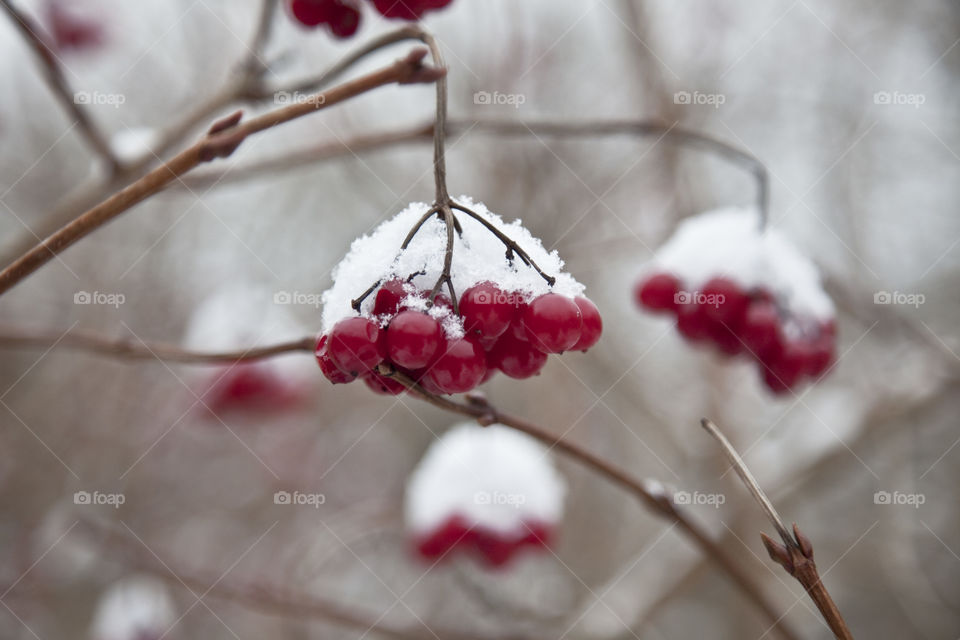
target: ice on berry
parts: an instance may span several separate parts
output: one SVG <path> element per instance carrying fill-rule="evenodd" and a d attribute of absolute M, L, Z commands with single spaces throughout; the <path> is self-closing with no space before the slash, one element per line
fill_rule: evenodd
<path fill-rule="evenodd" d="M 501 425 L 481 427 L 473 423 L 462 423 L 452 428 L 431 445 L 408 479 L 405 498 L 405 524 L 422 554 L 433 559 L 455 549 L 471 551 L 489 564 L 501 565 L 522 547 L 543 545 L 562 518 L 566 485 L 545 447 L 531 437 Z"/>
<path fill-rule="evenodd" d="M 140 640 L 144 638 L 158 638 L 166 634 L 177 619 L 172 599 L 163 583 L 153 577 L 136 575 L 121 579 L 110 586 L 100 598 L 91 624 L 90 633 L 91 640 Z"/>

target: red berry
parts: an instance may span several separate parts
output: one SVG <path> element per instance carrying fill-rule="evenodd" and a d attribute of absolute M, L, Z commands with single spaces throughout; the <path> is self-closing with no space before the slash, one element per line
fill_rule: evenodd
<path fill-rule="evenodd" d="M 678 278 L 669 273 L 657 273 L 640 282 L 635 289 L 635 297 L 638 304 L 652 311 L 675 311 L 678 307 L 677 294 L 680 290 L 682 285 Z"/>
<path fill-rule="evenodd" d="M 378 12 L 387 18 L 411 20 L 416 20 L 424 13 L 428 11 L 442 8 L 448 5 L 452 0 L 373 0 L 374 5 Z"/>
<path fill-rule="evenodd" d="M 408 369 L 418 369 L 428 365 L 443 345 L 443 334 L 439 323 L 433 317 L 421 312 L 409 310 L 398 313 L 391 321 L 386 332 L 387 341 L 387 355 L 393 364 Z"/>
<path fill-rule="evenodd" d="M 334 18 L 337 13 L 337 4 L 336 0 L 291 0 L 289 7 L 292 14 L 295 19 L 302 24 L 309 27 L 315 27 L 321 24 L 330 22 Z"/>
<path fill-rule="evenodd" d="M 813 378 L 818 378 L 828 371 L 834 361 L 835 353 L 834 339 L 831 335 L 823 334 L 814 341 L 810 346 L 805 369 L 805 374 Z"/>
<path fill-rule="evenodd" d="M 337 3 L 332 17 L 328 22 L 329 27 L 333 35 L 338 38 L 346 38 L 355 34 L 358 29 L 360 21 L 360 12 L 353 6 L 343 3 Z"/>
<path fill-rule="evenodd" d="M 731 331 L 736 332 L 743 319 L 750 301 L 746 293 L 733 281 L 727 278 L 715 277 L 705 283 L 701 292 L 707 316 L 719 323 L 727 326 Z"/>
<path fill-rule="evenodd" d="M 429 560 L 436 560 L 442 557 L 449 551 L 466 539 L 471 529 L 465 519 L 458 515 L 454 515 L 449 518 L 438 528 L 422 538 L 417 545 L 417 549 L 421 556 Z"/>
<path fill-rule="evenodd" d="M 380 337 L 381 331 L 376 323 L 368 319 L 360 317 L 350 317 L 340 321 L 334 326 L 329 335 L 328 354 L 333 363 L 341 370 L 355 376 L 370 370 L 382 362 L 385 355 Z"/>
<path fill-rule="evenodd" d="M 782 394 L 791 390 L 802 379 L 807 362 L 807 351 L 804 344 L 796 342 L 787 342 L 780 356 L 765 364 L 764 375 L 764 381 L 770 390 L 777 394 Z"/>
<path fill-rule="evenodd" d="M 427 376 L 442 393 L 448 394 L 465 392 L 475 388 L 483 378 L 486 372 L 486 359 L 484 351 L 476 338 L 465 337 L 447 342 L 439 356 L 428 371 Z"/>
<path fill-rule="evenodd" d="M 559 294 L 549 293 L 540 296 L 529 303 L 523 314 L 523 322 L 529 341 L 537 348 L 547 353 L 561 353 L 573 347 L 580 339 L 582 320 L 580 309 L 573 300 Z"/>
<path fill-rule="evenodd" d="M 586 351 L 595 344 L 601 337 L 603 324 L 601 316 L 599 311 L 595 304 L 587 298 L 581 296 L 575 298 L 575 302 L 580 310 L 582 319 L 581 332 L 580 338 L 577 342 L 571 349 L 577 351 Z"/>
<path fill-rule="evenodd" d="M 328 343 L 328 335 L 322 335 L 318 340 L 315 350 L 315 355 L 321 370 L 325 377 L 333 384 L 340 384 L 352 382 L 356 376 L 342 372 L 329 356 L 327 345 Z"/>
<path fill-rule="evenodd" d="M 768 361 L 778 357 L 783 348 L 783 338 L 780 323 L 780 316 L 776 307 L 772 302 L 762 301 L 754 301 L 749 305 L 740 329 L 740 336 L 751 355 L 761 361 Z"/>
<path fill-rule="evenodd" d="M 478 334 L 485 337 L 498 337 L 506 331 L 510 324 L 516 309 L 515 300 L 512 296 L 504 292 L 491 282 L 481 282 L 465 290 L 460 299 L 459 308 L 466 332 Z"/>
<path fill-rule="evenodd" d="M 404 288 L 404 284 L 401 280 L 393 279 L 384 283 L 376 293 L 373 310 L 373 314 L 378 316 L 385 315 L 392 315 L 396 314 L 402 300 L 408 295 Z"/>
<path fill-rule="evenodd" d="M 712 339 L 712 323 L 701 305 L 692 302 L 679 305 L 677 312 L 677 328 L 679 332 L 683 337 L 692 342 L 702 342 Z"/>
<path fill-rule="evenodd" d="M 57 0 L 49 2 L 46 7 L 50 30 L 54 42 L 59 49 L 68 50 L 81 50 L 94 48 L 103 43 L 104 34 L 99 24 L 89 20 L 85 20 L 63 6 L 63 2 Z"/>
<path fill-rule="evenodd" d="M 528 341 L 526 330 L 523 323 L 523 319 L 528 305 L 525 303 L 519 303 L 516 308 L 513 320 L 505 333 L 510 334 L 515 338 L 522 341 Z"/>
<path fill-rule="evenodd" d="M 383 395 L 398 395 L 406 391 L 406 387 L 397 381 L 373 371 L 371 371 L 361 376 L 366 385 L 374 392 Z"/>
<path fill-rule="evenodd" d="M 500 567 L 505 565 L 512 557 L 517 547 L 516 542 L 507 538 L 500 532 L 484 528 L 474 528 L 474 547 L 484 559 L 487 565 L 493 567 Z"/>
<path fill-rule="evenodd" d="M 497 343 L 487 356 L 488 367 L 499 369 L 510 378 L 521 379 L 528 378 L 539 373 L 545 364 L 548 358 L 547 354 L 537 349 L 529 341 L 520 341 L 508 333 L 501 337 Z"/>

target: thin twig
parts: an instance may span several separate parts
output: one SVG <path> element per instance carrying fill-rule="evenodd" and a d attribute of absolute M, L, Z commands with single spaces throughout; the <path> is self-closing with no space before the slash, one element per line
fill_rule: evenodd
<path fill-rule="evenodd" d="M 785 524 L 731 443 L 713 422 L 704 418 L 701 422 L 704 429 L 717 440 L 726 456 L 747 488 L 757 501 L 777 531 L 784 544 L 777 543 L 761 532 L 761 539 L 772 560 L 779 564 L 802 585 L 817 607 L 835 637 L 841 640 L 852 640 L 853 637 L 837 607 L 821 579 L 816 566 L 811 542 L 800 530 L 797 524 L 793 523 L 792 532 L 788 530 Z"/>
<path fill-rule="evenodd" d="M 81 215 L 36 246 L 0 272 L 0 295 L 75 242 L 155 193 L 202 163 L 229 156 L 249 136 L 333 105 L 381 86 L 396 83 L 401 84 L 435 82 L 445 71 L 422 65 L 425 50 L 414 50 L 408 56 L 380 69 L 311 97 L 307 100 L 289 105 L 243 122 L 238 112 L 216 123 L 202 139 L 161 166 Z"/>
<path fill-rule="evenodd" d="M 382 364 L 378 372 L 395 379 L 406 387 L 410 393 L 443 410 L 473 418 L 483 425 L 498 423 L 525 433 L 551 447 L 559 450 L 630 493 L 655 514 L 677 524 L 680 530 L 698 546 L 704 554 L 716 563 L 757 607 L 784 638 L 797 638 L 796 634 L 788 627 L 761 589 L 744 569 L 697 524 L 676 505 L 670 494 L 660 483 L 653 481 L 642 482 L 598 456 L 540 426 L 496 409 L 481 394 L 470 394 L 468 403 L 461 403 L 427 392 L 412 379 Z"/>
<path fill-rule="evenodd" d="M 112 339 L 93 333 L 77 330 L 64 332 L 23 330 L 5 327 L 0 329 L 0 348 L 73 348 L 105 356 L 126 359 L 155 359 L 166 362 L 177 362 L 187 364 L 223 364 L 254 361 L 287 353 L 312 352 L 315 345 L 315 338 L 308 337 L 264 347 L 257 347 L 228 352 L 196 352 L 173 345 L 161 343 L 146 343 L 136 339 Z"/>
<path fill-rule="evenodd" d="M 94 122 L 86 110 L 75 98 L 68 85 L 59 60 L 52 49 L 39 34 L 39 28 L 24 14 L 8 0 L 0 0 L 0 5 L 6 12 L 24 39 L 41 61 L 46 81 L 49 87 L 68 114 L 74 119 L 79 130 L 90 146 L 107 164 L 111 174 L 120 171 L 121 165 L 106 137 Z"/>

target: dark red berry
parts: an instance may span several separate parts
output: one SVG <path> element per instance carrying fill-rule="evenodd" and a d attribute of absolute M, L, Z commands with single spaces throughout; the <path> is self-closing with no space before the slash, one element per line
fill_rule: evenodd
<path fill-rule="evenodd" d="M 509 333 L 515 338 L 522 341 L 528 341 L 526 330 L 523 323 L 523 319 L 528 305 L 525 303 L 519 303 L 516 308 L 514 317 L 509 327 L 505 333 Z"/>
<path fill-rule="evenodd" d="M 332 18 L 328 21 L 328 25 L 333 35 L 338 38 L 346 38 L 354 35 L 358 29 L 360 21 L 360 12 L 353 6 L 343 3 L 337 3 Z"/>
<path fill-rule="evenodd" d="M 481 282 L 465 290 L 462 295 L 459 304 L 459 309 L 464 322 L 465 330 L 469 333 L 478 334 L 482 337 L 489 337 L 494 338 L 503 334 L 509 326 L 516 310 L 515 299 L 491 282 Z"/>
<path fill-rule="evenodd" d="M 428 11 L 442 8 L 448 5 L 452 0 L 373 0 L 374 7 L 385 17 L 394 19 L 415 20 L 419 19 L 422 14 Z"/>
<path fill-rule="evenodd" d="M 529 341 L 538 349 L 547 353 L 561 353 L 571 348 L 578 342 L 581 332 L 582 319 L 579 307 L 572 299 L 558 294 L 549 293 L 540 296 L 529 303 L 523 314 L 523 323 Z"/>
<path fill-rule="evenodd" d="M 441 392 L 447 394 L 467 392 L 477 386 L 483 378 L 486 372 L 486 355 L 478 341 L 470 336 L 446 342 L 440 354 L 428 371 L 427 376 Z"/>
<path fill-rule="evenodd" d="M 449 518 L 439 527 L 427 535 L 422 537 L 417 544 L 417 550 L 421 556 L 429 560 L 437 560 L 442 557 L 466 538 L 471 529 L 465 519 L 457 514 Z"/>
<path fill-rule="evenodd" d="M 372 369 L 382 362 L 385 356 L 380 338 L 381 331 L 376 323 L 366 318 L 358 317 L 351 317 L 340 321 L 334 326 L 329 335 L 328 354 L 333 363 L 341 370 L 356 376 Z"/>
<path fill-rule="evenodd" d="M 289 4 L 290 12 L 296 20 L 305 26 L 311 27 L 315 27 L 321 24 L 328 23 L 336 16 L 338 9 L 338 3 L 334 0 L 291 0 Z"/>
<path fill-rule="evenodd" d="M 603 325 L 601 316 L 599 310 L 594 303 L 587 298 L 580 296 L 574 300 L 580 310 L 582 319 L 581 332 L 580 338 L 577 342 L 571 349 L 577 351 L 586 351 L 595 344 L 601 337 Z"/>
<path fill-rule="evenodd" d="M 391 378 L 381 375 L 373 370 L 361 376 L 366 385 L 374 392 L 383 395 L 398 395 L 407 390 L 402 384 Z"/>
<path fill-rule="evenodd" d="M 679 279 L 671 274 L 665 273 L 658 273 L 650 276 L 638 283 L 635 292 L 635 297 L 638 304 L 652 311 L 676 311 L 678 307 L 677 295 L 682 285 Z"/>
<path fill-rule="evenodd" d="M 764 372 L 764 380 L 769 389 L 776 394 L 782 394 L 788 392 L 800 382 L 807 364 L 807 350 L 805 344 L 797 342 L 786 342 L 781 355 L 770 362 L 765 363 Z"/>
<path fill-rule="evenodd" d="M 732 333 L 737 331 L 746 312 L 750 299 L 737 283 L 727 278 L 715 277 L 706 282 L 702 288 L 701 295 L 706 314 L 713 320 L 727 326 Z"/>
<path fill-rule="evenodd" d="M 677 311 L 677 328 L 679 332 L 683 337 L 692 342 L 703 342 L 712 339 L 712 323 L 710 319 L 706 314 L 702 306 L 693 302 L 680 304 Z"/>
<path fill-rule="evenodd" d="M 322 335 L 318 340 L 315 350 L 315 354 L 320 368 L 325 377 L 333 384 L 340 384 L 352 382 L 355 378 L 355 376 L 344 372 L 335 364 L 329 356 L 327 347 L 328 339 L 328 335 Z"/>
<path fill-rule="evenodd" d="M 755 300 L 749 305 L 740 329 L 740 338 L 751 355 L 761 361 L 768 361 L 778 357 L 783 348 L 783 340 L 780 316 L 776 306 L 772 302 Z"/>
<path fill-rule="evenodd" d="M 64 6 L 63 2 L 58 0 L 47 3 L 46 10 L 50 31 L 57 48 L 64 50 L 75 50 L 79 51 L 96 47 L 102 43 L 104 39 L 103 29 L 97 23 L 78 16 L 72 11 Z"/>
<path fill-rule="evenodd" d="M 378 316 L 385 315 L 393 315 L 397 313 L 401 302 L 408 295 L 404 288 L 404 283 L 400 280 L 394 279 L 386 282 L 377 290 L 374 301 L 373 314 Z"/>
<path fill-rule="evenodd" d="M 487 360 L 489 367 L 498 369 L 511 378 L 520 379 L 528 378 L 539 373 L 545 364 L 548 358 L 547 354 L 537 349 L 528 341 L 520 341 L 508 333 L 500 338 L 495 346 L 487 355 Z"/>
<path fill-rule="evenodd" d="M 417 369 L 427 366 L 434 358 L 443 344 L 443 335 L 439 322 L 426 313 L 409 310 L 400 312 L 391 320 L 386 333 L 387 341 L 387 354 L 391 362 L 400 367 L 411 369 Z"/>

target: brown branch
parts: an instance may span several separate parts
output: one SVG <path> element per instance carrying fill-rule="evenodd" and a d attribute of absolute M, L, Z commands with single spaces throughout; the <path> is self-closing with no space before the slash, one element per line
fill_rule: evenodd
<path fill-rule="evenodd" d="M 780 633 L 783 638 L 799 638 L 785 623 L 759 587 L 744 569 L 697 524 L 676 505 L 669 492 L 656 481 L 642 482 L 598 456 L 538 425 L 498 410 L 480 394 L 469 394 L 467 403 L 461 403 L 427 392 L 412 379 L 381 364 L 379 373 L 392 377 L 405 386 L 410 393 L 441 409 L 475 419 L 482 425 L 501 424 L 522 432 L 563 453 L 629 492 L 653 513 L 677 525 L 683 533 L 699 547 L 704 554 L 716 563 Z"/>
<path fill-rule="evenodd" d="M 733 446 L 716 425 L 706 418 L 700 421 L 705 430 L 715 438 L 738 475 L 761 507 L 777 531 L 784 544 L 777 543 L 765 534 L 761 532 L 761 539 L 772 560 L 779 564 L 802 585 L 817 607 L 835 637 L 841 640 L 853 640 L 853 637 L 837 607 L 821 579 L 816 566 L 811 542 L 800 530 L 797 524 L 793 523 L 792 532 L 788 530 L 785 524 Z"/>
<path fill-rule="evenodd" d="M 173 345 L 161 343 L 146 343 L 136 339 L 110 339 L 97 334 L 77 330 L 65 332 L 19 330 L 10 328 L 0 328 L 0 348 L 73 348 L 105 356 L 126 359 L 156 359 L 161 361 L 191 364 L 223 364 L 252 361 L 292 352 L 312 352 L 315 346 L 315 337 L 306 337 L 270 346 L 250 348 L 229 352 L 196 352 Z"/>
<path fill-rule="evenodd" d="M 59 60 L 53 50 L 40 35 L 39 27 L 8 0 L 0 0 L 0 5 L 5 11 L 26 42 L 34 52 L 41 62 L 46 83 L 64 109 L 74 120 L 81 134 L 93 150 L 106 161 L 110 172 L 115 173 L 121 169 L 120 163 L 107 139 L 94 122 L 86 110 L 78 103 L 65 78 Z"/>
<path fill-rule="evenodd" d="M 164 164 L 78 217 L 47 238 L 0 272 L 0 295 L 65 249 L 104 224 L 165 187 L 200 164 L 221 157 L 227 157 L 249 136 L 325 108 L 384 85 L 429 82 L 437 81 L 444 71 L 421 64 L 426 51 L 414 50 L 408 56 L 380 69 L 311 97 L 307 100 L 286 106 L 240 123 L 240 112 L 218 121 L 202 139 Z"/>

